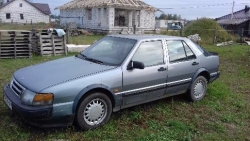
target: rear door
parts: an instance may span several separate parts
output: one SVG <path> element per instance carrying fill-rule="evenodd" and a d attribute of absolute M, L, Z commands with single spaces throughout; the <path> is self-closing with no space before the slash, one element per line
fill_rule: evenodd
<path fill-rule="evenodd" d="M 149 100 L 149 101 L 153 99 L 163 95 L 165 92 L 166 88 L 167 70 L 166 57 L 164 57 L 166 54 L 164 50 L 162 40 L 157 40 L 153 41 L 148 41 L 142 42 L 132 58 L 132 61 L 136 61 L 143 62 L 145 65 L 145 69 L 141 70 L 138 69 L 128 70 L 125 68 L 123 68 L 123 106 L 134 105 L 136 105 L 146 101 Z"/>
<path fill-rule="evenodd" d="M 180 40 L 168 40 L 167 43 L 168 54 L 169 60 L 168 70 L 167 87 L 167 94 L 172 95 L 180 94 L 186 92 L 186 91 L 190 85 L 192 79 L 195 73 L 199 68 L 199 61 L 196 56 L 190 48 L 184 41 Z"/>

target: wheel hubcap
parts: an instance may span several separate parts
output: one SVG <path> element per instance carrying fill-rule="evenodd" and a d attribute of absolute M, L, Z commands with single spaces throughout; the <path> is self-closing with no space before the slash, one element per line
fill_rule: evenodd
<path fill-rule="evenodd" d="M 83 116 L 84 119 L 87 124 L 92 126 L 93 125 L 97 125 L 101 123 L 105 118 L 107 114 L 107 105 L 105 101 L 101 99 L 95 99 L 93 100 L 86 105 L 88 106 L 86 106 L 84 111 Z"/>
<path fill-rule="evenodd" d="M 194 96 L 197 100 L 198 99 L 202 98 L 205 92 L 205 87 L 204 82 L 200 80 L 200 81 L 197 82 L 194 88 Z"/>

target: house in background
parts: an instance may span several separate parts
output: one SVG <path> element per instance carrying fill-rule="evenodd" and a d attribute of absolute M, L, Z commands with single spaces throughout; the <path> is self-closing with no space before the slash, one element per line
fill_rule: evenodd
<path fill-rule="evenodd" d="M 51 12 L 48 4 L 40 3 L 32 3 L 26 0 L 0 0 L 0 22 L 7 23 L 15 22 L 18 23 L 40 23 L 38 22 L 48 23 L 50 22 L 50 18 Z"/>
<path fill-rule="evenodd" d="M 244 29 L 244 36 L 250 36 L 250 7 L 246 6 L 244 7 L 246 8 L 239 11 L 232 13 L 229 14 L 215 19 L 219 25 L 223 27 L 224 29 L 233 31 L 235 33 L 239 35 L 241 34 L 242 29 Z"/>
<path fill-rule="evenodd" d="M 148 30 L 155 30 L 155 12 L 159 10 L 151 6 L 140 0 L 74 0 L 61 6 L 55 9 L 60 9 L 60 20 L 61 24 L 65 26 L 68 23 L 76 23 L 77 27 L 86 29 L 99 31 L 118 32 L 123 31 L 132 32 L 135 24 L 137 30 L 141 31 Z"/>
<path fill-rule="evenodd" d="M 156 22 L 155 27 L 158 28 L 162 29 L 166 29 L 170 28 L 174 26 L 181 26 L 179 27 L 184 28 L 185 22 L 184 20 L 156 20 Z"/>

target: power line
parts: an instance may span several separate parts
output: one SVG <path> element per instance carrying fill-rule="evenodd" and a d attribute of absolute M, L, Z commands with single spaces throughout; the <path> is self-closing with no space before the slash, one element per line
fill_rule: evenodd
<path fill-rule="evenodd" d="M 239 3 L 242 4 L 246 5 L 250 4 L 250 3 Z"/>
<path fill-rule="evenodd" d="M 206 8 L 218 6 L 231 5 L 234 3 L 225 3 L 223 4 L 219 4 L 207 5 L 199 6 L 185 7 L 180 7 L 172 8 L 174 7 L 162 8 L 157 8 L 160 9 L 189 9 L 202 8 Z"/>

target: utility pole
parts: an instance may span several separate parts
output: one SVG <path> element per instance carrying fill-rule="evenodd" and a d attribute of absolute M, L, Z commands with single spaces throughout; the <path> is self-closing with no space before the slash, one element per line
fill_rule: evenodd
<path fill-rule="evenodd" d="M 232 9 L 231 20 L 233 19 L 233 15 L 235 3 L 235 1 L 233 1 L 233 5 Z"/>

